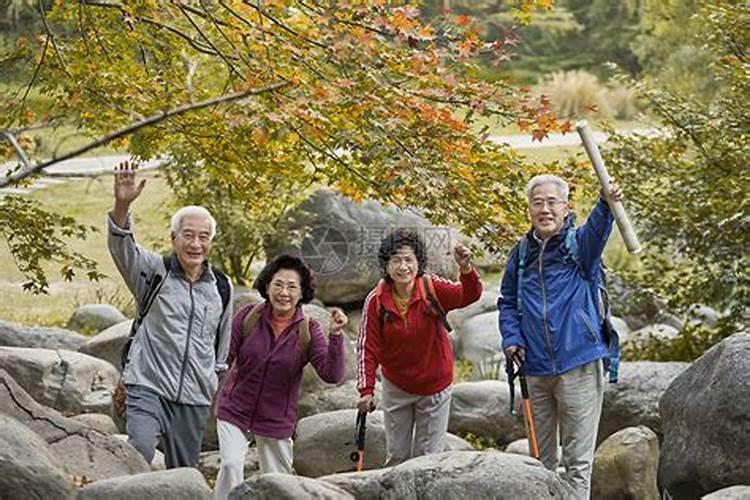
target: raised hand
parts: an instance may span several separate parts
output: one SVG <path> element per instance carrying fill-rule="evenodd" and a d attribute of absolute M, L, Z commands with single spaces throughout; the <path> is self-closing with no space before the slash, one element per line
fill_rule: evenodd
<path fill-rule="evenodd" d="M 609 183 L 609 189 L 605 191 L 604 187 L 600 190 L 600 195 L 603 199 L 613 201 L 620 202 L 623 198 L 623 194 L 622 190 L 619 186 L 614 180 L 615 179 L 610 178 Z"/>
<path fill-rule="evenodd" d="M 461 272 L 466 273 L 470 271 L 472 267 L 471 264 L 472 255 L 471 250 L 462 244 L 458 243 L 454 249 L 454 258 L 457 264 L 459 265 Z"/>
<path fill-rule="evenodd" d="M 330 315 L 331 326 L 330 330 L 330 334 L 333 335 L 341 334 L 342 329 L 348 324 L 348 318 L 342 309 L 338 308 L 332 308 Z"/>
<path fill-rule="evenodd" d="M 116 202 L 124 204 L 128 206 L 140 195 L 144 188 L 146 183 L 146 179 L 142 179 L 138 184 L 136 177 L 136 173 L 137 167 L 126 160 L 115 167 L 114 182 L 114 194 Z"/>

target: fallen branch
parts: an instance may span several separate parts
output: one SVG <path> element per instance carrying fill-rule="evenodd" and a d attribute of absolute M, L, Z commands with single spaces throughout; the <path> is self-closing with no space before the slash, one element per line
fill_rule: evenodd
<path fill-rule="evenodd" d="M 104 145 L 114 140 L 134 132 L 144 127 L 158 123 L 168 118 L 191 111 L 213 106 L 222 103 L 238 100 L 248 96 L 257 95 L 286 87 L 290 82 L 279 82 L 274 84 L 259 88 L 246 90 L 210 99 L 192 104 L 185 105 L 153 115 L 116 131 L 61 156 L 57 158 L 53 158 L 35 165 L 30 165 L 11 134 L 4 131 L 0 132 L 8 138 L 14 146 L 24 167 L 12 174 L 4 177 L 0 177 L 0 188 L 9 186 L 52 165 L 77 156 Z"/>

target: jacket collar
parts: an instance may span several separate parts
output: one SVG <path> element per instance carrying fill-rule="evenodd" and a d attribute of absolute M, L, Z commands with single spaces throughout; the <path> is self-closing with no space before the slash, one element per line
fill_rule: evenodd
<path fill-rule="evenodd" d="M 184 271 L 178 259 L 174 253 L 169 253 L 169 272 L 180 277 L 184 277 L 185 275 Z M 198 280 L 199 281 L 208 281 L 212 282 L 216 280 L 215 276 L 210 266 L 207 261 L 204 261 L 202 265 L 202 273 Z"/>
<path fill-rule="evenodd" d="M 395 306 L 393 285 L 391 281 L 387 279 L 383 279 L 381 283 L 380 297 L 381 305 L 386 308 L 394 312 L 399 312 L 396 304 Z M 419 283 L 421 276 L 419 276 L 414 279 L 414 288 L 409 303 L 409 307 L 413 303 L 422 300 L 424 300 Z"/>
<path fill-rule="evenodd" d="M 270 325 L 272 320 L 272 306 L 269 300 L 265 300 L 264 305 L 264 309 L 262 313 L 262 319 Z M 296 308 L 293 316 L 292 323 L 293 324 L 300 322 L 304 318 L 304 314 L 301 302 Z"/>
<path fill-rule="evenodd" d="M 565 236 L 570 229 L 574 227 L 575 221 L 575 214 L 571 212 L 565 219 L 561 228 L 560 232 L 550 238 L 547 244 L 547 247 L 557 246 L 564 241 Z M 540 247 L 543 240 L 538 236 L 533 226 L 527 232 L 526 236 L 530 243 L 530 246 L 536 247 Z"/>

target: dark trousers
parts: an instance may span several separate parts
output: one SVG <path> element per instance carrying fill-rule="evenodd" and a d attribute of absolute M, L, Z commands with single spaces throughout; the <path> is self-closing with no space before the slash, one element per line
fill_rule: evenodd
<path fill-rule="evenodd" d="M 177 403 L 167 400 L 151 389 L 143 386 L 129 385 L 127 389 L 127 425 L 128 441 L 150 464 L 154 456 L 158 439 L 162 436 L 166 468 L 185 467 L 195 467 L 198 461 L 202 440 L 210 410 L 209 405 L 190 405 Z"/>

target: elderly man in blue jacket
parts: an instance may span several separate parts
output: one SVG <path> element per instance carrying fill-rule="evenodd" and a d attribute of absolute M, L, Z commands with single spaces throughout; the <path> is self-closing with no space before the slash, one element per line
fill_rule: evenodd
<path fill-rule="evenodd" d="M 541 460 L 548 469 L 556 470 L 560 464 L 557 447 L 562 446 L 563 477 L 575 492 L 575 498 L 589 499 L 591 472 L 604 389 L 603 359 L 609 354 L 603 335 L 595 290 L 591 283 L 601 264 L 602 254 L 612 228 L 613 217 L 604 195 L 617 202 L 623 198 L 620 189 L 613 183 L 607 193 L 603 192 L 585 223 L 574 231 L 574 221 L 568 205 L 569 187 L 563 179 L 552 175 L 538 175 L 527 184 L 528 211 L 533 227 L 511 253 L 503 276 L 498 304 L 502 347 L 508 359 L 523 363 L 526 372 Z M 571 245 L 565 240 L 571 230 L 576 244 Z M 578 255 L 570 255 L 572 245 Z M 524 254 L 524 262 L 519 262 L 520 254 Z"/>

